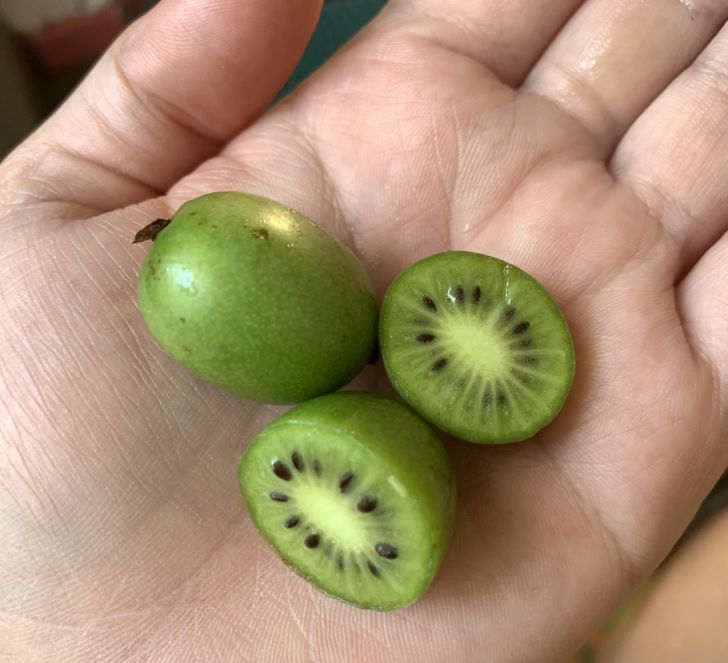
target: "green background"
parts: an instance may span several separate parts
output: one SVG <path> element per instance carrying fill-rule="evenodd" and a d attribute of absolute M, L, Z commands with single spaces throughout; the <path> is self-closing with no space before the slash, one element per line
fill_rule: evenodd
<path fill-rule="evenodd" d="M 314 34 L 298 66 L 280 96 L 285 95 L 328 59 L 336 50 L 376 15 L 385 4 L 385 0 L 329 0 L 323 8 L 320 19 Z"/>

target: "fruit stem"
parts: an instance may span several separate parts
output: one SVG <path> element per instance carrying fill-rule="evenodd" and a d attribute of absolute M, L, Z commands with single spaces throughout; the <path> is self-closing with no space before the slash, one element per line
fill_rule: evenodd
<path fill-rule="evenodd" d="M 150 240 L 154 241 L 159 233 L 171 222 L 171 219 L 165 219 L 161 218 L 153 221 L 136 233 L 132 242 L 133 243 L 138 243 Z"/>

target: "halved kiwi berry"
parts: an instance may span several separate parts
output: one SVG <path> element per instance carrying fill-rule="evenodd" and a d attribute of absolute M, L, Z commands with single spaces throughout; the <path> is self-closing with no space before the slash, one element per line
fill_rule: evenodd
<path fill-rule="evenodd" d="M 407 406 L 382 396 L 353 392 L 341 392 L 320 397 L 293 408 L 264 429 L 242 456 L 238 472 L 242 495 L 255 525 L 284 562 L 324 592 L 360 607 L 385 611 L 407 605 L 420 596 L 431 583 L 445 553 L 453 527 L 455 488 L 450 463 L 441 442 L 429 426 Z"/>
<path fill-rule="evenodd" d="M 485 443 L 515 442 L 530 437 L 550 422 L 560 410 L 572 385 L 575 366 L 572 340 L 564 318 L 551 297 L 535 279 L 516 267 L 498 259 L 471 252 L 444 252 L 417 262 L 397 277 L 385 295 L 380 318 L 380 351 L 388 376 L 399 393 L 419 414 L 445 431 L 470 442 Z"/>

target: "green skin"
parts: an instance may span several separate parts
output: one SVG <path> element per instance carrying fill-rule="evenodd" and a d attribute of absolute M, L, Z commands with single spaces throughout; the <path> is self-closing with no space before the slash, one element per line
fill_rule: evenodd
<path fill-rule="evenodd" d="M 500 444 L 526 440 L 551 422 L 561 409 L 572 386 L 575 371 L 574 350 L 570 332 L 561 312 L 544 288 L 528 274 L 504 261 L 477 253 L 452 251 L 433 255 L 416 263 L 400 274 L 390 286 L 382 304 L 379 339 L 382 360 L 391 382 L 400 395 L 423 417 L 446 432 L 472 443 Z M 514 382 L 518 371 L 537 371 L 538 377 L 526 386 L 517 385 L 519 400 L 501 408 L 483 402 L 474 394 L 456 386 L 455 379 L 487 371 L 488 380 L 508 378 Z M 504 356 L 521 338 L 528 338 L 533 347 L 528 350 L 515 350 L 522 356 L 538 356 L 538 368 L 507 363 L 493 369 L 489 356 Z M 473 303 L 471 291 L 465 292 L 463 304 L 450 300 L 455 284 L 483 286 L 477 305 Z M 503 323 L 494 333 L 489 311 L 501 312 L 511 307 L 517 312 L 512 323 Z M 473 331 L 465 342 L 453 342 L 451 321 Z M 416 342 L 418 327 L 430 329 L 438 340 L 425 343 Z M 531 321 L 527 333 L 512 335 L 512 327 L 525 317 Z M 428 310 L 421 300 L 426 295 L 436 299 L 437 313 Z M 448 357 L 447 369 L 433 370 L 433 362 L 442 357 Z M 426 325 L 413 322 L 419 318 L 429 320 Z"/>
<path fill-rule="evenodd" d="M 236 192 L 211 193 L 184 204 L 172 218 L 171 223 L 157 235 L 140 271 L 137 297 L 146 325 L 165 350 L 191 371 L 210 382 L 245 397 L 263 402 L 280 403 L 298 402 L 335 390 L 353 378 L 373 355 L 377 330 L 377 307 L 368 276 L 353 253 L 301 214 L 268 199 Z"/>
<path fill-rule="evenodd" d="M 389 610 L 409 605 L 419 597 L 431 583 L 447 550 L 453 530 L 456 492 L 451 465 L 442 443 L 430 427 L 408 406 L 380 395 L 355 392 L 340 392 L 318 398 L 293 408 L 264 429 L 243 454 L 239 467 L 240 490 L 252 519 L 259 531 L 284 562 L 326 594 L 362 608 L 378 610 Z M 293 448 L 310 457 L 322 451 L 322 437 L 330 440 L 343 455 L 361 459 L 352 469 L 367 476 L 381 497 L 394 481 L 406 496 L 389 492 L 387 505 L 397 514 L 390 520 L 407 531 L 390 533 L 394 539 L 400 538 L 402 558 L 406 557 L 406 545 L 410 544 L 415 553 L 405 576 L 398 578 L 398 586 L 394 590 L 381 580 L 368 578 L 360 595 L 338 584 L 336 575 L 305 563 L 310 551 L 293 542 L 278 517 L 271 517 L 270 485 L 285 491 L 286 482 L 270 483 L 277 481 L 271 472 L 272 460 L 283 456 Z M 325 538 L 336 534 L 336 524 L 324 520 L 316 523 Z M 340 499 L 334 483 L 331 500 Z M 318 514 L 307 514 L 315 520 Z M 323 463 L 331 460 L 324 455 Z"/>

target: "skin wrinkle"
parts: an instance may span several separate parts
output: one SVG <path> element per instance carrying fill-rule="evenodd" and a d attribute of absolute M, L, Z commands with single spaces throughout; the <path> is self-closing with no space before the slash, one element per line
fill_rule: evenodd
<path fill-rule="evenodd" d="M 407 26 L 413 36 L 427 40 L 432 44 L 461 57 L 468 62 L 476 62 L 482 66 L 484 73 L 491 75 L 489 67 L 484 58 L 479 57 L 477 45 L 483 38 L 482 29 L 473 29 L 463 21 L 459 21 L 452 14 L 444 12 L 436 16 L 431 13 L 427 19 L 429 23 L 426 28 L 422 19 L 415 22 L 401 21 Z M 400 8 L 406 17 L 406 5 L 401 2 L 394 2 L 392 7 L 393 12 Z M 492 41 L 496 35 L 490 35 L 488 41 Z M 444 26 L 447 26 L 447 36 L 444 35 Z M 474 35 L 478 35 L 477 39 L 473 39 Z"/>
<path fill-rule="evenodd" d="M 116 319 L 121 323 L 115 322 L 110 325 L 112 331 L 119 339 L 123 347 L 129 350 L 134 357 L 144 355 L 143 344 L 137 329 L 137 325 L 133 324 L 119 307 L 114 298 L 106 295 L 103 289 L 99 287 L 102 296 L 112 312 L 117 314 Z M 118 389 L 113 381 L 109 381 L 109 387 L 118 397 L 123 409 L 128 413 L 128 421 L 133 421 L 132 410 L 126 410 L 123 395 Z M 142 372 L 135 372 L 133 362 L 126 374 L 133 378 L 134 382 L 144 384 L 146 375 Z M 117 266 L 122 274 L 122 267 L 100 243 L 94 240 L 101 252 L 112 262 Z M 91 250 L 88 254 L 102 272 L 105 271 L 101 261 L 97 258 L 95 253 Z M 78 262 L 82 270 L 87 275 L 90 282 L 94 282 L 93 274 L 86 268 L 83 262 Z M 164 408 L 164 402 L 157 401 L 150 410 L 158 411 Z M 152 422 L 147 416 L 146 410 L 142 410 L 141 417 L 147 424 Z M 79 313 L 84 317 L 84 321 L 87 325 L 92 326 L 92 321 L 85 317 L 79 307 Z M 134 403 L 135 417 L 139 417 L 138 408 Z M 106 374 L 106 370 L 102 369 L 98 372 L 102 375 Z M 103 357 L 99 357 L 100 363 L 104 364 Z M 105 276 L 112 277 L 107 272 Z"/>
<path fill-rule="evenodd" d="M 447 169 L 444 164 L 443 156 L 441 150 L 441 141 L 438 128 L 437 116 L 433 112 L 430 118 L 430 127 L 433 137 L 433 141 L 439 184 L 443 194 L 444 205 L 447 211 L 447 219 L 453 219 L 453 213 L 452 193 L 455 187 L 455 183 L 457 180 L 457 173 L 458 169 L 456 165 L 454 175 L 450 178 L 451 182 L 448 182 L 448 178 L 445 173 Z M 452 235 L 452 224 L 448 224 L 447 246 L 453 246 Z"/>
<path fill-rule="evenodd" d="M 288 615 L 296 630 L 295 633 L 304 644 L 306 652 L 307 660 L 313 663 L 317 660 L 314 654 L 315 646 L 310 635 L 312 631 L 309 624 L 304 623 L 302 618 L 294 607 L 293 603 L 289 601 L 287 605 L 287 609 Z M 291 637 L 288 633 L 286 637 Z"/>
<path fill-rule="evenodd" d="M 576 94 L 582 103 L 587 99 L 589 99 L 590 115 L 597 115 L 601 119 L 595 126 L 591 126 L 585 122 L 582 107 L 577 113 L 569 109 L 567 105 L 558 99 L 540 95 L 577 124 L 592 138 L 602 161 L 609 159 L 611 153 L 614 149 L 620 133 L 619 129 L 620 123 L 609 110 L 609 108 L 594 86 L 561 66 L 557 66 L 563 77 L 569 80 L 573 87 L 577 87 L 580 91 Z M 540 94 L 534 91 L 529 91 L 535 94 Z M 571 90 L 569 94 L 575 94 Z"/>
<path fill-rule="evenodd" d="M 101 163 L 88 156 L 77 153 L 60 142 L 52 143 L 48 142 L 46 146 L 46 155 L 34 166 L 38 171 L 38 182 L 37 191 L 34 195 L 35 200 L 43 205 L 47 205 L 55 200 L 61 199 L 87 210 L 87 215 L 79 217 L 87 219 L 100 210 L 77 196 L 70 197 L 69 194 L 64 195 L 49 186 L 55 175 L 45 175 L 42 171 L 43 165 L 49 154 L 55 154 L 66 159 L 65 169 L 76 173 L 78 168 L 85 168 L 90 170 L 103 171 L 115 182 L 110 185 L 111 191 L 115 188 L 122 189 L 127 185 L 138 189 L 140 197 L 149 198 L 160 194 L 146 184 L 111 165 Z M 21 199 L 19 204 L 25 204 L 25 200 Z M 23 178 L 28 182 L 28 175 Z M 68 186 L 68 181 L 63 184 Z"/>
<path fill-rule="evenodd" d="M 189 598 L 183 600 L 182 598 L 178 596 L 172 605 L 172 609 L 169 610 L 168 620 L 174 618 L 176 622 L 180 618 L 174 615 L 174 607 L 180 608 L 184 605 L 189 605 Z M 247 635 L 245 631 L 240 628 L 240 623 L 238 626 L 236 633 L 236 639 L 238 642 L 241 638 L 252 640 L 252 637 Z M 187 596 L 192 598 L 194 595 L 194 590 L 190 589 Z M 160 632 L 163 625 L 161 622 L 157 630 Z M 249 624 L 245 621 L 245 628 L 249 628 Z M 281 607 L 286 608 L 281 603 Z M 190 581 L 189 585 L 193 585 Z"/>
<path fill-rule="evenodd" d="M 455 171 L 452 177 L 452 181 L 449 194 L 449 210 L 450 218 L 454 218 L 454 201 L 456 197 L 463 171 L 462 167 L 463 155 L 463 148 L 462 129 L 458 117 L 455 100 L 451 99 L 450 103 L 449 114 L 452 119 L 453 125 L 453 130 L 452 134 L 455 140 L 455 146 L 454 150 L 455 156 Z M 450 228 L 449 237 L 450 245 L 454 247 L 452 228 Z M 463 230 L 467 232 L 467 222 Z"/>
<path fill-rule="evenodd" d="M 625 145 L 618 154 L 619 176 L 634 187 L 635 191 L 655 213 L 663 216 L 666 229 L 683 245 L 683 264 L 680 278 L 695 264 L 711 242 L 717 241 L 722 231 L 715 216 L 728 199 L 711 194 L 706 200 L 705 191 L 721 191 L 715 182 L 705 178 L 706 165 L 711 167 L 709 172 L 719 172 L 721 166 L 704 157 L 699 164 L 692 164 L 691 154 L 701 134 L 707 134 L 706 127 L 710 126 L 710 135 L 702 139 L 708 141 L 711 154 L 720 147 L 720 139 L 713 136 L 714 126 L 706 124 L 716 108 L 715 126 L 722 128 L 725 123 L 720 121 L 721 115 L 725 115 L 725 105 L 719 100 L 709 105 L 710 89 L 701 89 L 690 69 L 659 98 L 656 109 L 646 113 L 637 126 L 631 130 L 624 141 Z M 664 121 L 656 127 L 659 133 L 654 137 L 638 129 L 662 108 L 675 106 L 674 98 L 681 93 L 696 98 L 703 98 L 703 104 L 684 104 L 685 127 L 679 132 L 672 122 L 665 128 Z M 675 168 L 663 166 L 655 172 L 646 170 L 649 164 L 641 164 L 639 154 L 634 152 L 638 147 L 651 155 L 655 149 L 666 163 L 675 164 Z M 700 182 L 699 189 L 686 187 L 686 182 Z M 699 224 L 695 223 L 697 214 L 705 220 Z M 678 201 L 679 197 L 691 201 L 691 205 Z M 680 206 L 690 214 L 680 214 Z M 669 155 L 666 150 L 671 144 Z"/>
<path fill-rule="evenodd" d="M 709 375 L 713 389 L 711 393 L 711 400 L 713 419 L 721 423 L 717 430 L 724 430 L 728 416 L 726 412 L 728 408 L 728 398 L 724 401 L 722 397 L 722 384 L 717 367 L 712 367 L 706 349 L 706 343 L 696 343 L 695 330 L 692 325 L 684 324 L 685 334 L 689 341 L 693 340 L 689 345 L 694 357 L 699 357 L 702 364 Z M 685 279 L 676 289 L 675 307 L 681 315 L 680 320 L 687 320 L 686 305 L 684 300 L 687 283 Z M 728 447 L 725 447 L 724 456 L 728 465 Z M 708 257 L 704 255 L 703 260 Z M 724 237 L 728 236 L 727 232 Z"/>
<path fill-rule="evenodd" d="M 691 74 L 696 76 L 699 81 L 704 79 L 707 82 L 709 89 L 718 93 L 723 101 L 728 102 L 728 74 L 725 68 L 728 63 L 728 57 L 723 56 L 726 60 L 724 61 L 716 57 L 702 57 L 697 59 L 691 66 L 689 70 Z"/>
<path fill-rule="evenodd" d="M 123 449 L 122 445 L 118 442 L 117 441 L 117 445 L 121 451 L 122 448 Z M 98 407 L 98 411 L 103 411 L 103 409 L 99 403 Z M 112 435 L 112 439 L 113 439 L 117 440 L 116 435 Z M 37 391 L 42 394 L 43 393 L 38 387 Z M 105 371 L 102 370 L 101 373 L 103 375 Z M 83 370 L 80 367 L 79 365 L 79 370 Z M 94 398 L 93 394 L 92 396 L 91 395 L 92 399 Z M 184 439 L 184 436 L 181 438 Z M 159 496 L 161 497 L 161 493 Z M 113 386 L 112 389 L 113 391 Z"/>
<path fill-rule="evenodd" d="M 677 245 L 673 242 L 671 237 L 665 233 L 664 228 L 659 219 L 646 207 L 643 216 L 653 224 L 652 232 L 645 226 L 644 238 L 642 242 L 635 242 L 633 252 L 625 256 L 620 264 L 611 271 L 611 279 L 629 272 L 629 268 L 633 265 L 638 268 L 658 251 L 664 256 L 663 260 L 670 265 L 677 264 Z M 613 181 L 614 188 L 622 188 L 618 182 Z M 588 284 L 587 290 L 593 293 L 592 284 Z M 655 235 L 651 243 L 647 240 L 650 235 Z M 602 284 L 602 289 L 611 282 L 608 280 Z M 657 258 L 653 258 L 654 262 L 658 262 Z M 671 267 L 670 272 L 675 271 Z"/>
<path fill-rule="evenodd" d="M 676 252 L 680 251 L 685 239 L 678 236 L 667 219 L 677 214 L 687 218 L 694 222 L 695 218 L 680 201 L 671 197 L 648 180 L 644 179 L 637 180 L 632 179 L 630 183 L 630 189 L 639 199 L 644 206 L 648 215 L 661 225 L 667 239 Z M 680 261 L 683 265 L 676 278 L 676 283 L 680 282 L 686 271 L 690 270 L 693 265 Z"/>
<path fill-rule="evenodd" d="M 229 80 L 244 81 L 247 87 L 257 89 L 270 87 L 270 76 L 267 68 L 255 66 L 255 58 L 236 59 L 239 35 L 222 40 L 217 33 L 212 41 L 207 35 L 203 38 L 196 26 L 200 16 L 199 7 L 191 2 L 182 16 L 175 16 L 173 26 L 163 34 L 167 39 L 161 42 L 157 41 L 150 55 L 146 54 L 147 46 L 144 31 L 130 34 L 120 45 L 120 60 L 137 63 L 141 53 L 154 60 L 134 75 L 128 70 L 127 77 L 130 81 L 140 80 L 135 85 L 144 93 L 162 102 L 162 106 L 169 105 L 175 117 L 184 125 L 190 126 L 203 135 L 210 133 L 213 140 L 222 143 L 235 131 L 241 130 L 241 119 L 236 114 L 231 127 L 229 122 L 218 120 L 219 125 L 212 128 L 210 123 L 219 119 L 203 111 L 200 119 L 183 107 L 157 95 L 153 89 L 143 86 L 144 75 L 172 62 L 171 54 L 181 51 L 186 59 L 192 51 L 204 52 L 207 59 L 223 63 L 219 66 L 230 71 Z M 280 45 L 267 36 L 273 26 L 274 18 L 256 16 L 252 8 L 255 4 L 262 5 L 267 4 L 259 0 L 235 10 L 243 14 L 243 20 L 262 42 L 258 47 L 265 52 L 275 51 Z M 277 4 L 290 15 L 299 16 L 309 3 L 293 2 L 289 0 L 278 0 Z M 229 13 L 231 4 L 221 1 L 220 9 Z M 217 11 L 213 3 L 207 2 L 207 12 Z M 255 111 L 255 116 L 263 109 L 261 104 Z M 200 105 L 193 100 L 193 106 Z"/>
<path fill-rule="evenodd" d="M 564 470 L 559 468 L 552 455 L 549 451 L 548 445 L 539 444 L 539 435 L 534 438 L 539 448 L 549 459 L 549 468 L 558 473 L 561 479 L 561 484 L 566 486 L 567 492 L 571 498 L 571 504 L 575 506 L 584 519 L 591 527 L 595 537 L 600 537 L 608 558 L 612 561 L 613 570 L 620 586 L 627 587 L 634 586 L 645 574 L 641 564 L 642 560 L 636 558 L 628 551 L 624 547 L 617 533 L 604 516 L 598 509 L 589 510 L 584 506 L 587 501 L 584 496 L 589 493 L 585 489 L 583 484 L 578 486 L 574 475 L 568 476 Z M 595 499 L 592 492 L 591 498 Z"/>
<path fill-rule="evenodd" d="M 524 44 L 523 36 L 514 25 L 520 22 L 518 15 L 527 10 L 534 18 L 534 23 L 538 24 L 534 13 L 540 9 L 524 3 L 502 2 L 494 7 L 492 3 L 483 6 L 482 12 L 472 9 L 473 15 L 469 27 L 474 37 L 469 49 L 463 46 L 463 33 L 468 31 L 455 22 L 452 15 L 438 11 L 442 7 L 437 3 L 422 3 L 422 8 L 407 0 L 399 0 L 390 4 L 392 10 L 402 14 L 404 27 L 410 33 L 416 31 L 429 39 L 436 39 L 438 44 L 471 60 L 494 72 L 504 84 L 519 87 L 533 65 L 540 58 L 550 42 L 578 11 L 584 0 L 560 3 L 550 11 L 541 13 L 541 18 L 551 21 L 548 33 L 528 34 L 528 43 Z M 443 30 L 443 26 L 447 26 L 447 31 Z"/>
<path fill-rule="evenodd" d="M 161 414 L 165 414 L 164 419 L 169 423 L 175 422 L 175 418 L 163 399 L 158 398 L 153 402 L 148 402 L 142 411 L 141 422 L 150 428 L 154 420 L 149 417 L 145 412 L 154 412 L 156 417 Z M 128 409 L 126 403 L 129 399 L 124 397 L 124 393 L 119 391 L 114 382 L 109 381 L 109 390 L 118 396 L 123 411 L 128 414 L 125 422 L 132 428 L 140 422 L 137 403 L 130 401 L 130 406 Z M 183 447 L 188 444 L 184 431 L 180 428 L 178 432 L 177 440 Z M 140 373 L 141 385 L 150 384 L 144 376 L 144 373 Z M 124 448 L 120 443 L 118 450 L 123 456 Z M 141 351 L 141 345 L 137 344 L 136 351 Z M 99 411 L 105 411 L 99 402 Z M 190 450 L 195 449 L 194 445 L 187 446 Z M 106 372 L 103 369 L 98 372 L 102 375 Z M 156 390 L 151 388 L 151 393 L 155 394 Z M 100 357 L 102 366 L 104 359 Z M 180 396 L 185 396 L 180 390 Z M 125 460 L 129 461 L 131 460 L 128 456 Z M 172 445 L 171 449 L 177 448 Z M 156 365 L 161 368 L 161 364 Z M 131 377 L 133 374 L 127 373 Z"/>
<path fill-rule="evenodd" d="M 131 105 L 145 109 L 150 116 L 161 115 L 184 134 L 188 134 L 190 138 L 208 146 L 211 153 L 223 143 L 227 133 L 222 131 L 213 132 L 203 124 L 199 122 L 182 108 L 161 97 L 151 90 L 136 84 L 125 69 L 124 58 L 119 57 L 111 59 L 119 81 L 131 98 Z M 96 115 L 99 111 L 94 106 L 90 106 Z"/>
<path fill-rule="evenodd" d="M 712 367 L 706 354 L 701 348 L 702 343 L 697 343 L 690 325 L 683 324 L 683 331 L 688 341 L 688 345 L 695 361 L 700 363 L 705 371 L 709 374 L 712 387 L 711 393 L 712 399 L 712 411 L 714 420 L 719 419 L 721 408 L 721 382 L 716 372 Z M 676 292 L 675 305 L 681 320 L 685 320 L 685 314 L 681 313 L 681 299 L 680 294 L 682 290 L 679 286 Z M 728 458 L 728 449 L 725 456 Z M 724 427 L 718 426 L 719 430 Z"/>
<path fill-rule="evenodd" d="M 8 447 L 10 451 L 14 451 L 20 467 L 15 469 L 15 476 L 22 481 L 28 489 L 28 493 L 35 498 L 36 506 L 45 503 L 50 504 L 60 522 L 64 522 L 61 512 L 59 511 L 46 482 L 33 481 L 34 473 L 31 468 L 35 465 L 27 457 L 27 448 L 25 443 L 32 434 L 27 426 L 23 426 L 15 419 L 7 418 L 14 427 L 17 433 L 16 444 Z M 30 509 L 30 513 L 39 526 L 42 522 L 34 509 Z M 9 453 L 6 457 L 9 466 L 14 468 L 12 457 Z M 9 412 L 8 400 L 3 397 L 2 401 L 5 408 Z M 32 417 L 28 416 L 28 422 L 33 421 Z M 40 452 L 46 455 L 41 446 Z M 4 433 L 3 438 L 7 439 Z M 31 372 L 31 381 L 33 379 Z M 9 490 L 10 494 L 14 492 Z"/>
<path fill-rule="evenodd" d="M 699 48 L 715 35 L 722 21 L 710 12 L 699 12 L 700 20 L 686 25 L 684 13 L 655 0 L 632 4 L 623 0 L 612 3 L 593 1 L 585 5 L 583 11 L 556 41 L 529 78 L 528 85 L 540 89 L 545 96 L 554 98 L 560 105 L 569 107 L 578 120 L 594 126 L 596 134 L 606 137 L 608 147 L 613 145 L 640 114 L 655 98 L 663 87 L 698 55 Z M 604 116 L 619 119 L 617 131 L 601 129 Z M 584 39 L 589 27 L 598 25 L 588 42 Z M 632 66 L 627 62 L 626 53 L 634 53 Z M 667 42 L 673 44 L 668 58 L 665 51 Z M 625 80 L 620 86 L 616 81 L 620 76 Z M 599 100 L 595 110 L 594 98 Z M 630 90 L 630 95 L 619 93 Z M 594 53 L 595 43 L 599 49 Z"/>
<path fill-rule="evenodd" d="M 582 517 L 583 521 L 588 523 L 595 539 L 601 538 L 608 557 L 612 560 L 617 577 L 624 586 L 629 586 L 642 577 L 637 561 L 630 558 L 622 548 L 617 535 L 607 524 L 598 510 L 589 510 L 584 505 L 590 501 L 584 498 L 587 493 L 583 485 L 578 486 L 575 478 L 567 475 L 559 465 L 553 453 L 549 449 L 549 445 L 542 443 L 538 434 L 534 438 L 534 446 L 545 459 L 544 467 L 551 473 L 556 474 L 559 478 L 557 484 L 563 488 L 566 495 L 570 498 L 569 502 Z"/>
<path fill-rule="evenodd" d="M 111 612 L 113 613 L 110 609 L 117 599 L 122 593 L 130 576 L 127 571 L 118 581 L 108 594 L 106 599 L 100 607 L 98 615 L 88 616 L 83 624 L 83 621 L 77 628 L 77 637 L 74 644 L 70 648 L 71 650 L 75 649 L 77 650 L 90 631 L 98 628 L 97 624 L 108 619 L 107 615 Z"/>
<path fill-rule="evenodd" d="M 188 577 L 184 579 L 182 585 L 170 590 L 158 597 L 155 601 L 155 609 L 163 613 L 153 626 L 155 634 L 161 631 L 177 610 L 184 606 L 188 605 L 189 600 L 194 594 L 194 587 L 201 570 L 205 568 L 218 553 L 219 549 L 225 544 L 224 537 L 228 527 L 222 527 L 223 533 L 219 540 L 198 563 L 191 571 Z M 127 654 L 129 658 L 134 652 L 145 648 L 152 637 L 148 637 L 138 642 L 136 648 L 127 648 Z M 228 523 L 238 522 L 237 515 L 228 519 Z M 149 609 L 148 605 L 145 609 Z"/>
<path fill-rule="evenodd" d="M 355 235 L 348 219 L 348 215 L 338 194 L 339 189 L 335 184 L 330 172 L 327 168 L 322 159 L 320 151 L 313 146 L 317 143 L 315 135 L 311 135 L 301 126 L 291 122 L 289 126 L 292 131 L 296 133 L 305 149 L 302 151 L 310 153 L 314 161 L 313 165 L 318 171 L 320 175 L 321 187 L 324 199 L 329 202 L 326 218 L 333 219 L 333 227 L 343 229 L 345 233 L 345 238 L 339 238 L 358 255 L 358 250 L 355 240 Z M 315 132 L 315 125 L 311 124 L 311 130 Z"/>

